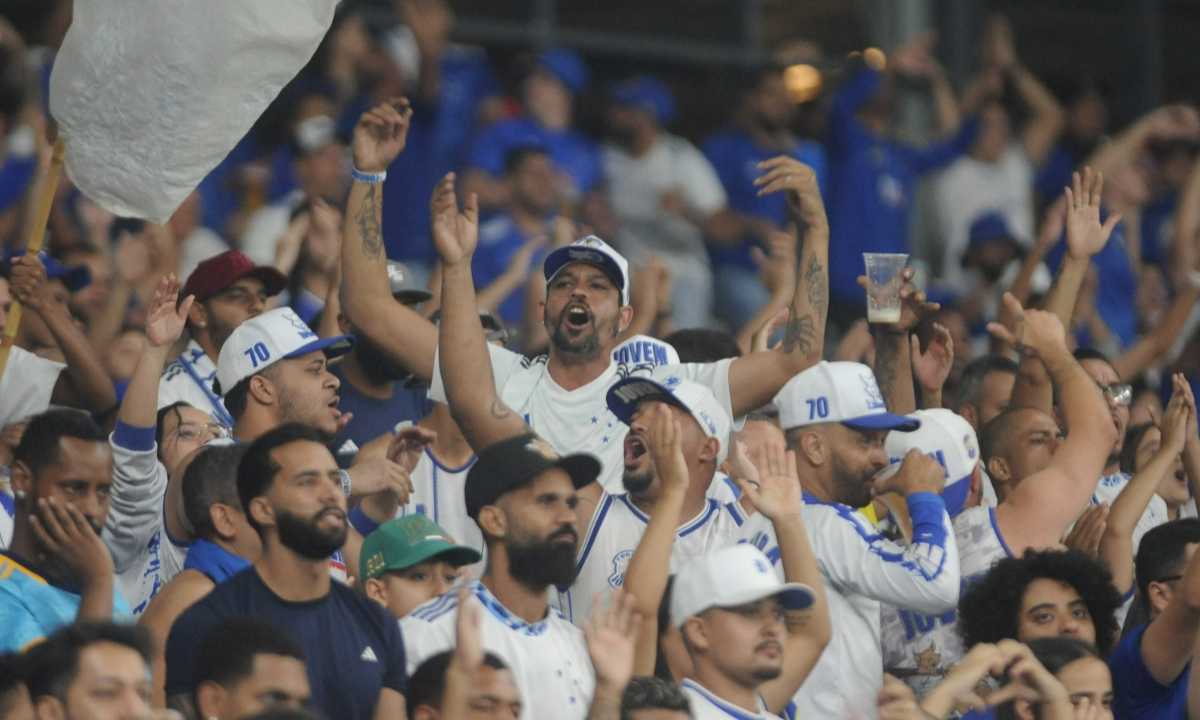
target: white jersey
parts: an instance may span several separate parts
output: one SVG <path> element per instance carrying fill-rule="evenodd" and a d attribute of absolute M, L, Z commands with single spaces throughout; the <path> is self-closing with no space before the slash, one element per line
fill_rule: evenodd
<path fill-rule="evenodd" d="M 410 476 L 414 489 L 408 504 L 397 509 L 397 517 L 414 514 L 424 515 L 445 529 L 457 543 L 477 549 L 484 557 L 474 566 L 476 578 L 481 576 L 486 562 L 486 545 L 478 525 L 468 516 L 465 505 L 464 487 L 467 474 L 475 461 L 474 456 L 460 468 L 450 468 L 442 464 L 427 447 Z"/>
<path fill-rule="evenodd" d="M 559 453 L 587 452 L 598 456 L 602 466 L 600 481 L 605 491 L 613 493 L 623 492 L 624 451 L 623 444 L 628 428 L 608 410 L 606 395 L 611 386 L 624 377 L 639 376 L 662 380 L 676 376 L 693 380 L 709 387 L 729 415 L 733 417 L 729 380 L 730 359 L 708 364 L 656 365 L 652 363 L 626 364 L 613 361 L 600 376 L 576 390 L 568 391 L 557 384 L 547 371 L 547 356 L 528 360 L 517 353 L 489 345 L 493 373 L 500 398 L 513 410 L 521 414 L 537 433 Z M 440 402 L 447 402 L 438 363 L 440 356 L 436 359 L 429 399 Z"/>
<path fill-rule="evenodd" d="M 606 494 L 597 505 L 585 537 L 581 539 L 581 548 L 577 564 L 578 576 L 569 589 L 552 594 L 552 600 L 567 619 L 578 625 L 591 615 L 594 593 L 600 592 L 602 603 L 609 598 L 614 590 L 623 585 L 626 569 L 647 528 L 649 517 L 636 506 L 628 494 L 610 495 Z M 714 549 L 728 545 L 735 540 L 739 529 L 746 519 L 744 511 L 737 504 L 723 505 L 712 499 L 707 499 L 704 509 L 695 517 L 678 528 L 671 552 L 669 573 L 673 574 L 687 562 Z"/>
<path fill-rule="evenodd" d="M 180 401 L 207 412 L 220 421 L 232 426 L 233 420 L 224 407 L 222 399 L 213 392 L 213 382 L 216 376 L 216 365 L 195 340 L 191 340 L 183 353 L 165 367 L 159 384 L 158 409 Z"/>
<path fill-rule="evenodd" d="M 478 581 L 471 581 L 474 598 L 482 605 L 481 628 L 483 648 L 499 657 L 511 670 L 522 701 L 521 720 L 581 720 L 587 716 L 594 691 L 595 679 L 583 633 L 551 607 L 547 617 L 536 624 L 529 624 L 512 614 Z M 429 657 L 456 648 L 457 588 L 426 603 L 401 620 L 400 625 L 404 641 L 409 677 Z"/>
<path fill-rule="evenodd" d="M 758 707 L 756 712 L 751 712 L 723 700 L 693 680 L 685 679 L 680 685 L 684 695 L 687 697 L 693 720 L 778 720 L 779 716 L 769 713 L 761 696 L 758 699 Z M 785 713 L 784 717 L 792 717 L 792 714 Z"/>
<path fill-rule="evenodd" d="M 1155 494 L 1139 519 L 1132 536 L 1134 553 L 1136 553 L 1143 536 L 1152 529 L 1169 521 L 1168 509 L 1165 500 Z M 1131 475 L 1119 471 L 1113 474 L 1101 477 L 1092 499 L 1092 504 L 1096 505 L 1106 502 L 1111 506 L 1119 495 L 1128 485 L 1131 479 Z"/>
<path fill-rule="evenodd" d="M 947 671 L 960 661 L 964 654 L 963 643 L 958 633 L 956 608 L 942 614 L 927 615 L 890 605 L 883 605 L 881 620 L 881 636 L 885 670 L 906 681 L 921 701 L 942 681 Z M 994 507 L 980 506 L 961 511 L 952 521 L 960 564 L 960 574 L 964 588 L 983 577 L 998 560 L 1011 555 L 996 526 Z"/>
<path fill-rule="evenodd" d="M 806 495 L 801 514 L 824 582 L 833 632 L 832 640 L 794 698 L 800 718 L 878 718 L 877 695 L 882 688 L 883 664 L 880 640 L 881 603 L 889 603 L 930 615 L 943 615 L 956 607 L 959 595 L 959 560 L 949 518 L 941 502 L 922 501 L 915 519 L 918 541 L 903 548 L 884 537 L 863 514 L 843 504 L 825 503 Z M 782 580 L 778 543 L 771 523 L 759 513 L 744 522 L 738 540 L 753 544 L 768 556 Z M 932 519 L 940 508 L 940 526 Z"/>
<path fill-rule="evenodd" d="M 4 490 L 0 488 L 0 551 L 7 551 L 11 543 L 14 529 L 15 505 L 14 498 Z"/>

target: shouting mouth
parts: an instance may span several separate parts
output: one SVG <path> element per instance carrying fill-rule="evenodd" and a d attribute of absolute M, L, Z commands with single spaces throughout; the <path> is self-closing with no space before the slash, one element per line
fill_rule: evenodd
<path fill-rule="evenodd" d="M 631 433 L 627 435 L 625 442 L 625 454 L 624 463 L 627 468 L 637 465 L 642 458 L 647 453 L 648 449 L 644 441 L 640 436 Z"/>
<path fill-rule="evenodd" d="M 564 314 L 563 320 L 568 330 L 578 332 L 587 328 L 591 323 L 591 316 L 585 305 L 578 304 L 568 307 Z"/>

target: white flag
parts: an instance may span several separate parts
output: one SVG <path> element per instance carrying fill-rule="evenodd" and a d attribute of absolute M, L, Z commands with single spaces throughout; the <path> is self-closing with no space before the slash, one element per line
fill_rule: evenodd
<path fill-rule="evenodd" d="M 65 143 L 65 172 L 84 194 L 117 215 L 142 217 L 163 224 L 203 179 L 222 160 L 299 70 L 309 61 L 330 26 L 338 0 L 75 0 L 73 21 L 55 61 L 50 84 L 50 107 Z"/>

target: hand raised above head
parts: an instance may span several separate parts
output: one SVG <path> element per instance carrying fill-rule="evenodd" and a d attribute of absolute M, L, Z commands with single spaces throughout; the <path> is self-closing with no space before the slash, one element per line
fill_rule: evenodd
<path fill-rule="evenodd" d="M 352 146 L 355 169 L 368 173 L 384 172 L 395 158 L 402 152 L 405 146 L 413 112 L 405 98 L 394 98 L 373 108 L 362 115 L 354 130 Z"/>

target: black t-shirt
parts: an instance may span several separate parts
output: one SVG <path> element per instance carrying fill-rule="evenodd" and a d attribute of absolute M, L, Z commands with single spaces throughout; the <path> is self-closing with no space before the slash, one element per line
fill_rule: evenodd
<path fill-rule="evenodd" d="M 263 582 L 253 566 L 231 577 L 181 615 L 171 628 L 166 649 L 167 672 L 166 695 L 190 694 L 195 655 L 209 627 L 222 619 L 233 616 L 260 616 L 290 631 L 304 647 L 314 708 L 326 716 L 347 720 L 372 720 L 381 690 L 388 687 L 404 695 L 407 681 L 404 645 L 397 621 L 387 610 L 334 580 L 329 594 L 322 599 L 305 602 L 288 602 L 278 597 Z"/>

